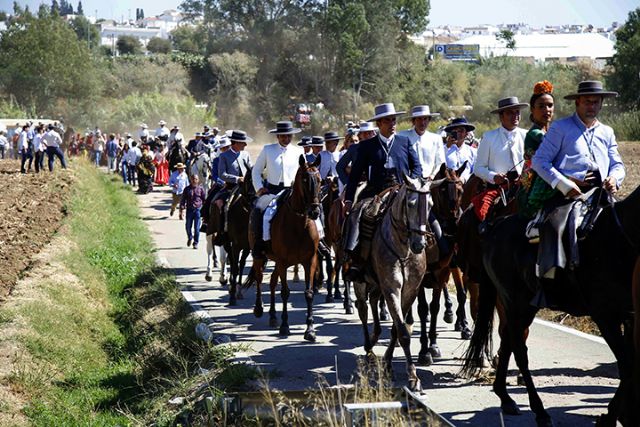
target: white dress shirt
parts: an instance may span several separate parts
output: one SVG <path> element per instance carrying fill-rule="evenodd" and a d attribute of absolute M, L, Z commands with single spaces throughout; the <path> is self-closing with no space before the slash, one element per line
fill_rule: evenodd
<path fill-rule="evenodd" d="M 422 169 L 423 178 L 433 178 L 440 168 L 442 164 L 446 162 L 443 140 L 439 135 L 426 131 L 421 135 L 418 135 L 414 128 L 398 133 L 401 135 L 408 137 L 412 146 L 417 153 Z"/>
<path fill-rule="evenodd" d="M 337 177 L 336 165 L 340 158 L 340 151 L 336 150 L 332 152 L 325 150 L 319 153 L 321 160 L 319 172 L 323 180 L 330 176 Z"/>
<path fill-rule="evenodd" d="M 252 177 L 255 190 L 258 191 L 263 187 L 263 175 L 269 184 L 276 185 L 282 183 L 286 186 L 291 186 L 299 166 L 299 157 L 304 154 L 303 149 L 291 143 L 284 147 L 277 143 L 265 145 L 260 153 L 252 170 Z"/>
<path fill-rule="evenodd" d="M 512 170 L 517 171 L 518 175 L 522 172 L 524 155 L 524 141 L 527 131 L 523 129 L 519 128 L 509 131 L 503 127 L 499 127 L 484 134 L 479 146 L 474 171 L 475 174 L 487 182 L 494 183 L 494 177 L 498 174 L 505 174 Z"/>
<path fill-rule="evenodd" d="M 42 140 L 48 148 L 49 147 L 58 147 L 62 144 L 62 140 L 60 136 L 55 130 L 51 129 L 51 130 L 46 131 L 42 138 Z"/>
<path fill-rule="evenodd" d="M 26 152 L 28 149 L 28 133 L 26 130 L 22 130 L 19 135 L 17 146 L 18 150 L 19 153 Z"/>
<path fill-rule="evenodd" d="M 170 131 L 166 126 L 163 126 L 156 129 L 155 136 L 157 138 L 163 136 L 169 137 Z"/>
<path fill-rule="evenodd" d="M 44 144 L 42 142 L 42 134 L 36 133 L 36 134 L 33 139 L 33 148 L 34 152 L 41 152 L 45 150 Z"/>
<path fill-rule="evenodd" d="M 456 144 L 452 144 L 449 148 L 445 148 L 445 156 L 447 167 L 456 170 L 463 166 L 465 161 L 468 163 L 460 177 L 464 183 L 467 181 L 472 173 L 473 173 L 477 155 L 477 149 L 465 143 L 463 143 L 459 148 Z"/>

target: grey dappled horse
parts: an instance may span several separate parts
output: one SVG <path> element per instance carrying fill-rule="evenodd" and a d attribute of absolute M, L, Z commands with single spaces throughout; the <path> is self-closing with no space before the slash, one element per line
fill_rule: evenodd
<path fill-rule="evenodd" d="M 410 352 L 410 332 L 407 326 L 406 319 L 418 294 L 422 278 L 426 272 L 427 262 L 425 253 L 429 206 L 431 202 L 428 182 L 421 179 L 412 179 L 405 176 L 403 184 L 391 196 L 390 204 L 374 234 L 372 242 L 370 260 L 367 264 L 370 270 L 365 271 L 365 283 L 354 283 L 358 313 L 363 326 L 365 342 L 365 350 L 369 353 L 377 341 L 381 331 L 377 307 L 381 295 L 386 302 L 393 321 L 390 343 L 384 356 L 387 368 L 391 370 L 391 362 L 395 346 L 398 339 L 404 351 L 406 359 L 409 385 L 412 390 L 420 390 L 421 386 Z M 374 322 L 373 336 L 369 337 L 368 324 L 368 309 L 366 304 L 367 296 L 372 309 L 372 315 Z"/>

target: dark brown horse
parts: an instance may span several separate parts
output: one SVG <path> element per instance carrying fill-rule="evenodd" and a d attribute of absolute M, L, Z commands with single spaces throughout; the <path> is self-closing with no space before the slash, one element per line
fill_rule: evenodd
<path fill-rule="evenodd" d="M 393 352 L 398 341 L 402 347 L 405 355 L 410 389 L 419 391 L 421 387 L 411 355 L 410 346 L 411 335 L 407 321 L 407 317 L 417 296 L 421 281 L 426 271 L 427 263 L 425 251 L 429 209 L 429 183 L 419 179 L 412 179 L 405 176 L 403 184 L 391 193 L 388 207 L 375 231 L 372 242 L 370 261 L 365 272 L 365 283 L 354 283 L 357 302 L 356 303 L 363 328 L 365 343 L 365 351 L 369 353 L 377 341 L 381 330 L 377 313 L 377 303 L 381 294 L 385 300 L 393 321 L 390 341 L 384 356 L 387 368 L 391 370 L 391 363 Z M 369 336 L 367 298 L 369 297 L 374 323 L 374 336 Z"/>
<path fill-rule="evenodd" d="M 303 337 L 309 341 L 316 341 L 316 335 L 313 323 L 313 314 L 314 278 L 318 262 L 317 256 L 319 237 L 315 222 L 320 214 L 320 175 L 318 169 L 320 162 L 319 155 L 314 163 L 306 164 L 304 156 L 300 156 L 300 164 L 289 194 L 285 195 L 271 223 L 271 249 L 266 256 L 275 262 L 275 269 L 270 281 L 271 300 L 269 313 L 271 326 L 276 322 L 275 291 L 279 277 L 282 285 L 281 295 L 283 303 L 283 309 L 279 331 L 280 335 L 288 336 L 290 332 L 287 307 L 290 292 L 287 280 L 287 267 L 301 263 L 305 271 L 305 295 L 307 306 L 307 328 Z M 257 284 L 256 299 L 254 312 L 258 318 L 262 315 L 261 285 L 264 268 L 264 260 L 254 259 L 252 270 L 248 278 L 251 283 L 254 279 Z M 254 243 L 254 236 L 250 231 L 249 238 L 252 247 Z"/>
<path fill-rule="evenodd" d="M 441 257 L 437 262 L 430 264 L 429 269 L 433 272 L 425 275 L 418 296 L 418 311 L 421 327 L 421 348 L 418 358 L 418 363 L 427 365 L 431 364 L 433 358 L 441 357 L 441 352 L 437 343 L 437 321 L 440 308 L 440 297 L 446 289 L 450 276 L 453 277 L 457 292 L 458 307 L 456 314 L 455 330 L 461 332 L 462 339 L 469 339 L 471 335 L 466 316 L 466 308 L 467 290 L 463 281 L 460 269 L 454 262 L 455 250 L 451 250 L 447 255 Z M 448 168 L 443 164 L 431 184 L 431 190 L 433 201 L 433 211 L 441 227 L 444 238 L 452 248 L 458 220 L 462 212 L 461 203 L 463 192 L 463 183 L 460 177 L 467 166 L 466 161 L 460 169 L 456 170 Z M 425 293 L 427 287 L 432 287 L 432 302 L 428 305 Z M 430 325 L 428 335 L 426 325 L 430 317 Z"/>
<path fill-rule="evenodd" d="M 471 375 L 481 369 L 484 355 L 490 349 L 496 297 L 502 302 L 505 317 L 500 333 L 499 359 L 493 389 L 500 399 L 503 412 L 516 415 L 520 413 L 518 406 L 510 397 L 506 388 L 506 378 L 509 360 L 513 353 L 527 389 L 531 408 L 539 426 L 551 426 L 552 422 L 535 388 L 529 368 L 525 334 L 538 309 L 529 303 L 541 285 L 558 293 L 559 308 L 566 312 L 579 315 L 590 315 L 617 359 L 620 376 L 620 385 L 608 406 L 608 413 L 600 417 L 598 425 L 615 426 L 618 419 L 624 426 L 636 426 L 640 424 L 640 416 L 637 404 L 638 397 L 634 396 L 633 369 L 634 356 L 632 330 L 634 272 L 638 272 L 638 257 L 640 242 L 640 228 L 637 223 L 640 213 L 640 187 L 633 192 L 625 200 L 606 206 L 596 221 L 592 231 L 579 244 L 580 264 L 572 270 L 559 270 L 555 279 L 545 279 L 544 284 L 536 276 L 537 246 L 530 244 L 525 236 L 525 230 L 528 220 L 515 215 L 508 217 L 497 223 L 484 240 L 483 267 L 480 289 L 480 308 L 472 339 L 465 356 L 463 372 Z M 563 295 L 559 290 L 572 289 Z"/>
<path fill-rule="evenodd" d="M 234 306 L 238 302 L 235 300 L 243 297 L 240 289 L 236 286 L 242 282 L 242 276 L 250 249 L 248 233 L 250 212 L 253 207 L 253 202 L 255 198 L 255 191 L 252 180 L 251 169 L 248 169 L 244 175 L 244 179 L 238 188 L 231 196 L 227 202 L 228 206 L 225 211 L 226 221 L 226 229 L 223 235 L 223 244 L 227 253 L 230 269 L 229 305 Z"/>

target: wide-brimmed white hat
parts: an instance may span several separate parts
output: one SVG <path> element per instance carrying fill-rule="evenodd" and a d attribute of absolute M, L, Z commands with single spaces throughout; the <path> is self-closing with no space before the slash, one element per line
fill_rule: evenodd
<path fill-rule="evenodd" d="M 148 129 L 148 127 L 146 123 L 142 123 L 141 126 L 142 129 Z"/>
<path fill-rule="evenodd" d="M 374 123 L 362 121 L 364 122 L 360 122 L 358 131 L 361 132 L 377 131 L 379 129 L 373 124 Z"/>
<path fill-rule="evenodd" d="M 435 117 L 440 116 L 440 113 L 435 112 L 433 113 L 430 112 L 430 107 L 427 105 L 419 105 L 411 108 L 410 114 L 408 118 L 413 119 L 413 118 L 424 117 Z"/>
<path fill-rule="evenodd" d="M 396 111 L 393 103 L 386 103 L 375 106 L 374 112 L 374 116 L 367 121 L 369 122 L 373 122 L 386 117 L 398 116 L 404 114 L 406 111 Z"/>
<path fill-rule="evenodd" d="M 215 148 L 218 149 L 230 146 L 232 143 L 230 139 L 225 135 L 225 136 L 221 138 L 218 144 Z"/>
<path fill-rule="evenodd" d="M 164 120 L 160 120 L 158 124 L 159 125 L 166 125 L 166 122 Z"/>
<path fill-rule="evenodd" d="M 499 113 L 505 110 L 514 108 L 518 109 L 528 107 L 530 106 L 526 103 L 520 103 L 517 97 L 508 97 L 498 100 L 498 108 L 491 111 L 492 114 Z"/>

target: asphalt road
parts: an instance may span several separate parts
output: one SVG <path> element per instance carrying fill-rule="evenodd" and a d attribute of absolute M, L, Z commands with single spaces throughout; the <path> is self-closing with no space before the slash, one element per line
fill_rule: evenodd
<path fill-rule="evenodd" d="M 169 218 L 170 193 L 165 186 L 147 195 L 139 196 L 142 218 L 149 226 L 161 261 L 172 268 L 185 296 L 197 310 L 201 310 L 210 316 L 213 334 L 230 336 L 233 342 L 248 344 L 251 350 L 245 353 L 261 368 L 271 373 L 270 387 L 287 391 L 298 391 L 314 387 L 318 375 L 324 376 L 330 384 L 349 383 L 356 368 L 357 358 L 364 355 L 362 331 L 357 314 L 345 315 L 340 301 L 329 305 L 324 302 L 326 290 L 321 290 L 314 303 L 314 316 L 318 338 L 316 344 L 304 341 L 306 303 L 302 292 L 304 283 L 291 283 L 290 314 L 291 336 L 284 338 L 279 336 L 277 328 L 268 327 L 268 284 L 263 284 L 264 317 L 257 319 L 253 316 L 254 291 L 250 289 L 236 307 L 227 307 L 228 290 L 217 282 L 217 269 L 212 282 L 205 282 L 206 248 L 204 233 L 198 250 L 187 247 L 184 225 L 176 216 Z M 614 357 L 601 339 L 571 332 L 537 321 L 532 327 L 528 343 L 530 367 L 543 402 L 557 426 L 593 426 L 594 417 L 604 412 L 619 382 Z M 459 359 L 467 344 L 451 326 L 439 320 L 439 342 L 444 355 L 430 367 L 419 367 L 418 373 L 427 397 L 427 404 L 457 426 L 500 426 L 499 399 L 492 393 L 490 382 L 474 382 L 458 377 Z M 504 426 L 535 426 L 535 416 L 529 409 L 526 389 L 516 383 L 515 364 L 512 360 L 508 390 L 523 412 L 521 416 L 504 416 Z M 400 348 L 395 351 L 394 366 L 395 381 L 400 386 L 406 384 L 404 356 Z M 374 352 L 383 354 L 388 343 L 390 322 L 384 322 L 382 339 Z M 412 353 L 417 356 L 419 348 L 417 330 L 413 330 Z M 278 318 L 282 307 L 278 291 L 277 300 Z"/>

